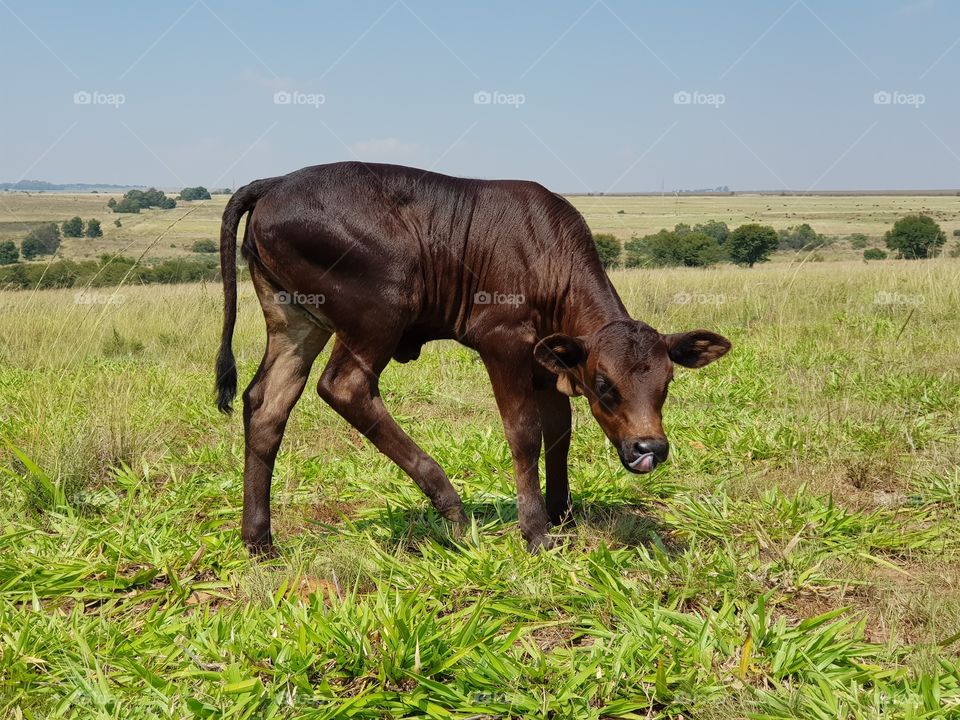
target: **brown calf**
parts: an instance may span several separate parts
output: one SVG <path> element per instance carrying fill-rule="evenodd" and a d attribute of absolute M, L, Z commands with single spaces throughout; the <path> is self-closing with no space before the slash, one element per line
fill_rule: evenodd
<path fill-rule="evenodd" d="M 569 396 L 583 395 L 627 470 L 644 474 L 666 459 L 669 447 L 661 425 L 661 411 L 675 364 L 700 368 L 725 354 L 732 347 L 726 338 L 705 330 L 663 335 L 644 323 L 631 319 L 604 271 L 583 218 L 565 199 L 532 182 L 461 179 L 404 167 L 350 162 L 308 167 L 285 176 L 252 182 L 235 193 L 224 211 L 221 233 L 221 262 L 225 296 L 223 337 L 217 364 L 218 408 L 230 413 L 238 379 L 231 347 L 236 315 L 236 233 L 241 217 L 250 210 L 242 249 L 267 323 L 267 347 L 258 371 L 244 394 L 245 459 L 242 537 L 252 550 L 268 550 L 272 543 L 269 506 L 272 471 L 287 419 L 303 390 L 313 362 L 333 334 L 337 339 L 317 387 L 320 397 L 416 481 L 440 514 L 454 522 L 466 520 L 461 499 L 442 469 L 393 421 L 378 392 L 378 378 L 392 357 L 402 363 L 417 358 L 424 342 L 452 338 L 478 352 L 489 374 L 511 451 L 517 486 L 519 526 L 531 552 L 555 544 L 548 529 L 571 518 L 567 466 L 571 421 Z M 540 489 L 538 461 L 542 446 L 546 452 L 546 500 Z"/>

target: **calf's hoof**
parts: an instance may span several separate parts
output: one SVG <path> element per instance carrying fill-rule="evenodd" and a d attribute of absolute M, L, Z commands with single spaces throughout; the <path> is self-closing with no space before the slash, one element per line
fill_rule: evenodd
<path fill-rule="evenodd" d="M 440 514 L 446 519 L 451 522 L 459 524 L 467 524 L 469 521 L 462 504 L 460 504 L 440 510 Z"/>
<path fill-rule="evenodd" d="M 532 554 L 537 554 L 543 550 L 550 550 L 562 546 L 564 541 L 560 538 L 546 533 L 528 539 L 527 544 L 527 551 Z"/>
<path fill-rule="evenodd" d="M 568 507 L 558 511 L 548 511 L 548 516 L 553 527 L 573 528 L 576 524 L 573 515 L 572 508 Z"/>
<path fill-rule="evenodd" d="M 272 534 L 268 528 L 265 532 L 243 532 L 242 534 L 244 543 L 251 555 L 269 557 L 275 554 L 272 538 Z"/>

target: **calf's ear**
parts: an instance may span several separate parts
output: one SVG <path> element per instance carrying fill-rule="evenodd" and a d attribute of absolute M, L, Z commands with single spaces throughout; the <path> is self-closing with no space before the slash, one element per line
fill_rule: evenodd
<path fill-rule="evenodd" d="M 580 394 L 577 389 L 577 383 L 571 371 L 585 362 L 587 355 L 586 347 L 581 339 L 561 334 L 553 334 L 539 341 L 535 347 L 534 354 L 536 361 L 544 367 L 558 376 L 557 383 L 557 390 L 569 396 L 575 396 Z"/>
<path fill-rule="evenodd" d="M 553 334 L 541 340 L 535 345 L 534 356 L 537 362 L 552 372 L 561 373 L 570 370 L 584 362 L 587 356 L 586 347 L 581 339 L 561 334 Z"/>
<path fill-rule="evenodd" d="M 730 350 L 732 346 L 729 340 L 722 336 L 706 330 L 695 330 L 691 332 L 662 335 L 663 339 L 667 347 L 670 358 L 676 363 L 689 368 L 700 368 L 723 356 Z"/>

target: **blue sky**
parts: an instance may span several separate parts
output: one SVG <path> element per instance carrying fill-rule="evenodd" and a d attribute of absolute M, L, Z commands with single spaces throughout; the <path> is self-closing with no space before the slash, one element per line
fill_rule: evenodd
<path fill-rule="evenodd" d="M 960 3 L 948 0 L 645 2 L 618 0 L 452 2 L 436 0 L 280 3 L 173 0 L 162 3 L 0 1 L 0 43 L 7 61 L 2 76 L 4 111 L 0 115 L 0 180 L 230 186 L 314 164 L 354 158 L 413 165 L 461 176 L 533 178 L 561 192 L 643 191 L 728 185 L 733 189 L 886 189 L 955 188 L 960 186 Z"/>

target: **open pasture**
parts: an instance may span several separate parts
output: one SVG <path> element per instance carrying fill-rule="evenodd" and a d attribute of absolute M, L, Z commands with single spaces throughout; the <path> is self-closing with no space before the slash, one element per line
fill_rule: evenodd
<path fill-rule="evenodd" d="M 578 523 L 565 548 L 529 557 L 517 530 L 510 459 L 483 367 L 472 353 L 452 343 L 429 344 L 418 362 L 387 367 L 381 385 L 385 401 L 412 436 L 445 467 L 473 515 L 471 528 L 453 536 L 407 477 L 327 408 L 312 390 L 328 348 L 289 424 L 273 487 L 277 558 L 251 561 L 239 539 L 243 442 L 240 417 L 222 418 L 214 408 L 212 367 L 223 303 L 219 286 L 104 287 L 78 301 L 77 290 L 0 293 L 0 429 L 3 434 L 0 521 L 0 715 L 14 717 L 392 717 L 933 718 L 960 712 L 960 324 L 960 260 L 945 258 L 924 262 L 779 263 L 743 269 L 618 271 L 612 276 L 633 315 L 666 332 L 709 327 L 734 341 L 732 354 L 700 372 L 679 369 L 663 414 L 672 449 L 670 461 L 648 477 L 627 476 L 581 399 L 576 402 L 570 480 Z M 250 286 L 242 284 L 236 348 L 242 384 L 250 381 L 263 349 L 262 319 Z M 666 222 L 669 202 L 650 220 L 656 200 L 624 197 L 625 219 L 639 231 L 715 215 L 711 206 Z M 584 211 L 596 227 L 599 199 L 577 198 Z M 189 220 L 214 223 L 215 204 Z M 850 230 L 881 226 L 869 218 Z"/>
<path fill-rule="evenodd" d="M 753 222 L 770 225 L 777 229 L 808 223 L 820 234 L 844 238 L 852 233 L 865 233 L 875 244 L 882 245 L 882 235 L 902 216 L 921 212 L 931 215 L 951 238 L 953 230 L 960 229 L 960 197 L 949 195 L 832 195 L 810 196 L 739 194 L 728 196 L 570 196 L 570 201 L 581 211 L 594 232 L 613 233 L 623 241 L 684 223 L 693 225 L 713 220 L 725 221 L 731 228 Z M 105 206 L 110 194 L 69 194 L 0 192 L 0 241 L 10 239 L 19 242 L 30 229 L 44 222 L 62 222 L 78 214 L 84 220 L 95 217 L 102 221 L 103 238 L 64 238 L 60 254 L 67 259 L 93 259 L 106 252 L 138 257 L 146 251 L 149 258 L 191 256 L 190 247 L 196 240 L 218 238 L 220 218 L 229 196 L 215 195 L 208 201 L 181 202 L 172 210 L 149 209 L 137 214 L 114 214 Z M 824 250 L 825 259 L 852 258 L 862 254 L 843 243 Z M 121 220 L 122 228 L 114 227 L 115 219 Z"/>

